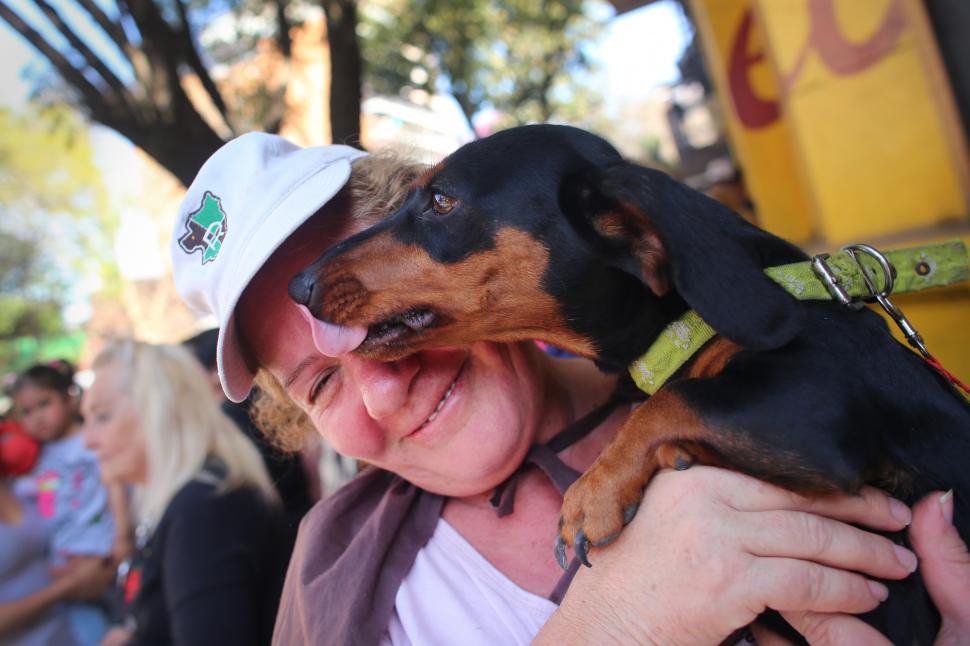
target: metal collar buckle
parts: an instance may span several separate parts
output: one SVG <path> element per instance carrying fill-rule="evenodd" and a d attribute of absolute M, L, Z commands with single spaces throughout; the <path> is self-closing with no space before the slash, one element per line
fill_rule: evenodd
<path fill-rule="evenodd" d="M 845 246 L 841 249 L 857 264 L 870 295 L 856 298 L 849 295 L 827 263 L 828 254 L 820 254 L 813 257 L 812 264 L 813 269 L 835 300 L 848 307 L 855 310 L 861 309 L 865 302 L 877 302 L 897 324 L 909 344 L 915 348 L 925 358 L 931 357 L 921 336 L 908 320 L 900 309 L 895 306 L 889 298 L 893 288 L 897 273 L 895 268 L 885 255 L 877 249 L 869 245 L 859 243 Z M 859 254 L 868 255 L 876 261 L 882 271 L 882 289 L 877 289 L 875 277 L 871 274 L 869 268 L 862 262 Z"/>

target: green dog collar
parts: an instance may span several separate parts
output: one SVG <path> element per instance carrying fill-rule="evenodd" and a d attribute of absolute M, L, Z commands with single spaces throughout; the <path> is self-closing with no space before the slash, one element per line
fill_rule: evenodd
<path fill-rule="evenodd" d="M 882 266 L 876 256 L 844 250 L 830 256 L 823 254 L 812 260 L 767 268 L 764 273 L 798 300 L 828 300 L 838 297 L 832 291 L 839 291 L 853 301 L 873 296 L 859 265 L 864 264 L 870 276 L 884 276 L 883 284 L 892 286 L 887 292 L 904 293 L 953 284 L 970 279 L 970 261 L 966 244 L 960 239 L 943 243 L 886 252 L 884 257 L 890 263 L 893 277 L 887 281 Z M 652 395 L 717 333 L 694 310 L 689 310 L 666 327 L 646 352 L 629 366 L 629 371 L 636 384 L 643 392 Z M 821 263 L 836 287 L 829 286 L 816 267 Z"/>
<path fill-rule="evenodd" d="M 885 252 L 885 256 L 896 271 L 893 293 L 907 293 L 952 284 L 970 279 L 970 262 L 966 244 L 961 240 L 951 240 L 943 243 Z M 824 281 L 817 276 L 811 260 L 764 269 L 766 274 L 798 300 L 827 300 L 833 297 Z M 829 256 L 821 256 L 847 295 L 854 298 L 869 297 L 870 293 L 858 263 L 862 262 L 871 275 L 879 276 L 883 273 L 878 261 L 870 255 L 860 254 L 855 257 L 849 252 L 844 250 Z"/>
<path fill-rule="evenodd" d="M 644 392 L 650 395 L 655 394 L 671 376 L 711 339 L 716 335 L 716 331 L 693 310 L 688 310 L 665 328 L 647 351 L 630 365 L 629 371 L 637 386 Z"/>

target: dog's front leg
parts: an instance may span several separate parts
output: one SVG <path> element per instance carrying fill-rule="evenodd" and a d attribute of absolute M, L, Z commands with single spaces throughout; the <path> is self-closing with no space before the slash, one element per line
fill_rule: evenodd
<path fill-rule="evenodd" d="M 697 462 L 720 467 L 721 461 L 708 440 L 712 435 L 678 394 L 670 390 L 662 390 L 634 410 L 594 463 L 566 492 L 562 508 L 559 537 L 556 543 L 557 556 L 561 564 L 565 563 L 565 547 L 571 544 L 582 563 L 589 565 L 587 554 L 589 546 L 603 546 L 616 538 L 635 513 L 642 498 L 644 488 L 657 471 L 664 468 L 684 469 Z"/>

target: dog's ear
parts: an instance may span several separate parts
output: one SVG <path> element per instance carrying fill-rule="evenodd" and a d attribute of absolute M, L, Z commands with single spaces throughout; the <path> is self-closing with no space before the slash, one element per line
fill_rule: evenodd
<path fill-rule="evenodd" d="M 752 225 L 720 203 L 677 182 L 662 172 L 622 162 L 602 170 L 588 191 L 590 196 L 585 207 L 589 227 L 604 245 L 625 249 L 627 269 L 636 269 L 644 283 L 659 296 L 664 295 L 672 284 L 683 299 L 722 335 L 746 348 L 760 350 L 775 348 L 787 344 L 797 333 L 801 322 L 796 300 L 763 273 L 765 267 L 801 259 L 805 255 L 788 243 Z"/>
<path fill-rule="evenodd" d="M 670 290 L 669 264 L 666 250 L 656 229 L 648 220 L 637 213 L 619 206 L 602 192 L 599 175 L 575 174 L 567 177 L 561 184 L 559 198 L 560 209 L 570 222 L 573 228 L 596 252 L 598 257 L 606 264 L 632 275 L 647 285 L 650 290 L 661 298 Z"/>

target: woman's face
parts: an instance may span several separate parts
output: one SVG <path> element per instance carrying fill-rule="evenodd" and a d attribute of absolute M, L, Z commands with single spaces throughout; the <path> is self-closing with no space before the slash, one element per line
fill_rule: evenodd
<path fill-rule="evenodd" d="M 427 490 L 451 496 L 464 496 L 486 492 L 506 478 L 518 465 L 541 430 L 546 397 L 543 387 L 541 354 L 530 344 L 475 343 L 470 349 L 438 349 L 420 352 L 395 362 L 384 363 L 347 355 L 338 360 L 321 355 L 314 346 L 309 325 L 287 294 L 288 280 L 326 248 L 327 240 L 322 238 L 317 245 L 284 245 L 251 282 L 236 310 L 237 324 L 257 363 L 271 372 L 308 416 L 321 434 L 341 454 L 357 458 L 396 473 Z"/>
<path fill-rule="evenodd" d="M 26 432 L 38 442 L 48 442 L 60 439 L 66 435 L 75 421 L 75 401 L 71 396 L 53 389 L 26 383 L 17 390 L 13 398 L 14 409 Z"/>
<path fill-rule="evenodd" d="M 95 452 L 104 480 L 133 484 L 143 484 L 147 479 L 147 451 L 134 402 L 126 383 L 126 372 L 118 365 L 110 363 L 98 369 L 93 384 L 82 399 L 82 410 L 85 422 L 83 428 L 85 444 Z"/>

